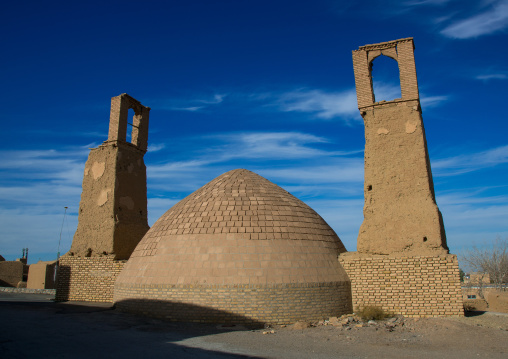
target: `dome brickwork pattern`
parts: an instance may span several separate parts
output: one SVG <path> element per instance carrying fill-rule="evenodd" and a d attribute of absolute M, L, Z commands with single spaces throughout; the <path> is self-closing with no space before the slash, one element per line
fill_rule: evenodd
<path fill-rule="evenodd" d="M 338 246 L 339 253 L 346 251 L 336 234 L 318 214 L 304 203 L 273 183 L 254 173 L 246 170 L 234 170 L 222 175 L 184 199 L 163 215 L 152 228 L 147 236 L 143 240 L 143 244 L 137 247 L 133 256 L 154 255 L 157 251 L 157 244 L 162 235 L 188 235 L 209 234 L 226 234 L 225 238 L 261 240 L 283 239 L 294 240 L 313 240 L 331 243 Z"/>
<path fill-rule="evenodd" d="M 135 250 L 115 283 L 115 301 L 120 309 L 166 317 L 177 320 L 253 322 L 275 322 L 282 323 L 300 320 L 320 319 L 324 314 L 329 316 L 340 315 L 351 309 L 350 282 L 336 256 L 346 251 L 338 236 L 315 211 L 280 187 L 250 171 L 239 169 L 223 174 L 184 199 L 164 214 L 147 233 Z M 174 309 L 181 305 L 192 306 L 193 310 L 182 311 Z M 199 319 L 192 316 L 200 312 Z"/>

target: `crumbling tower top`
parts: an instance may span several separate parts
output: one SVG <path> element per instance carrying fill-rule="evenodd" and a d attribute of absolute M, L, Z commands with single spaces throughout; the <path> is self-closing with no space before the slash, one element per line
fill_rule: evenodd
<path fill-rule="evenodd" d="M 358 50 L 353 51 L 353 62 L 358 103 L 359 109 L 370 106 L 375 105 L 375 99 L 372 82 L 372 61 L 380 55 L 384 55 L 397 61 L 399 69 L 401 92 L 401 100 L 405 101 L 410 100 L 419 100 L 419 95 L 415 64 L 414 55 L 414 47 L 413 38 L 406 38 L 397 40 L 361 46 Z"/>
<path fill-rule="evenodd" d="M 111 103 L 110 120 L 108 137 L 108 141 L 120 141 L 127 142 L 128 109 L 134 109 L 134 114 L 132 126 L 131 143 L 146 153 L 147 147 L 149 114 L 150 108 L 144 106 L 138 101 L 127 94 L 125 93 L 112 98 Z"/>

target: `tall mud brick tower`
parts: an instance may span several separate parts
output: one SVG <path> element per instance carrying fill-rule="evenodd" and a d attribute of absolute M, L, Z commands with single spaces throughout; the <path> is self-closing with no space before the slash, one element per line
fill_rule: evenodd
<path fill-rule="evenodd" d="M 57 292 L 57 300 L 102 301 L 112 301 L 114 281 L 126 261 L 149 228 L 147 220 L 147 200 L 146 169 L 143 158 L 147 148 L 149 113 L 150 109 L 126 94 L 112 98 L 108 140 L 98 147 L 91 150 L 84 169 L 83 188 L 79 209 L 78 226 L 70 251 L 60 259 Z M 130 142 L 127 142 L 128 113 L 131 108 L 134 112 Z"/>
<path fill-rule="evenodd" d="M 380 306 L 395 313 L 414 316 L 462 315 L 462 307 L 457 257 L 449 254 L 442 217 L 436 203 L 422 117 L 414 57 L 414 45 L 412 37 L 388 42 L 363 46 L 353 52 L 353 59 L 358 105 L 365 124 L 365 147 L 364 220 L 359 232 L 356 252 L 341 255 L 340 259 L 352 281 L 353 305 L 356 309 L 370 305 Z M 401 99 L 376 102 L 372 84 L 372 62 L 379 56 L 386 56 L 398 62 L 400 82 Z"/>

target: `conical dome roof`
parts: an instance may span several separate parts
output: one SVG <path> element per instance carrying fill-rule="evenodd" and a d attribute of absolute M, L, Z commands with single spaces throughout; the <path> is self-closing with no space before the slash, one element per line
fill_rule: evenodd
<path fill-rule="evenodd" d="M 221 175 L 181 201 L 165 213 L 153 226 L 138 245 L 117 280 L 115 287 L 115 301 L 119 303 L 131 299 L 157 298 L 168 301 L 186 302 L 240 313 L 224 303 L 204 303 L 202 294 L 186 297 L 189 289 L 210 287 L 225 288 L 231 298 L 239 285 L 260 289 L 291 286 L 307 288 L 317 286 L 340 287 L 349 281 L 336 256 L 346 250 L 339 238 L 323 219 L 307 205 L 278 186 L 252 172 L 242 169 L 237 169 Z M 154 294 L 153 287 L 172 289 L 164 295 Z M 332 305 L 334 313 L 346 304 Z M 315 302 L 311 307 L 320 306 Z"/>

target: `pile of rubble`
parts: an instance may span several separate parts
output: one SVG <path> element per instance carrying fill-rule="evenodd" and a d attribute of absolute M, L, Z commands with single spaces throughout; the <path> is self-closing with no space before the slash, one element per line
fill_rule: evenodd
<path fill-rule="evenodd" d="M 317 322 L 308 322 L 300 321 L 288 326 L 285 325 L 277 326 L 281 328 L 288 327 L 288 329 L 300 330 L 313 327 L 328 326 L 336 327 L 341 330 L 348 330 L 364 328 L 375 328 L 375 330 L 385 330 L 389 332 L 402 329 L 411 330 L 418 318 L 413 319 L 400 316 L 396 316 L 382 320 L 364 320 L 357 315 L 353 314 L 345 315 L 339 317 L 332 317 L 326 320 L 321 320 Z M 276 327 L 266 326 L 262 334 L 274 334 Z"/>
<path fill-rule="evenodd" d="M 377 329 L 384 329 L 391 332 L 398 328 L 406 327 L 410 324 L 410 320 L 401 316 L 396 316 L 383 320 L 370 320 L 366 321 L 356 315 L 345 315 L 338 318 L 336 317 L 332 317 L 327 320 L 322 320 L 318 322 L 313 324 L 312 326 L 324 325 L 330 325 L 341 328 L 345 330 L 350 330 L 354 328 L 373 327 Z"/>

